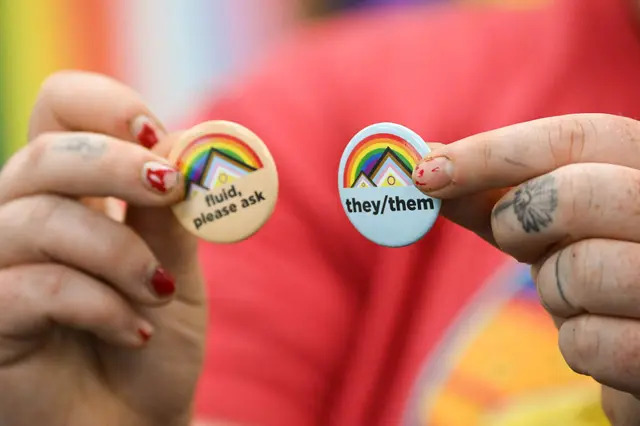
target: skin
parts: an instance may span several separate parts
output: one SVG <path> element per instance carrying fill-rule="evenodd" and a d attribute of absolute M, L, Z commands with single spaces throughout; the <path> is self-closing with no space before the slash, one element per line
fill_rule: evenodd
<path fill-rule="evenodd" d="M 205 308 L 201 276 L 196 260 L 196 242 L 176 223 L 167 207 L 181 199 L 180 188 L 161 195 L 143 184 L 138 173 L 148 161 L 161 162 L 176 136 L 166 136 L 151 152 L 133 143 L 126 123 L 141 113 L 150 114 L 132 91 L 105 77 L 81 73 L 62 73 L 49 78 L 35 108 L 30 130 L 31 143 L 11 159 L 0 175 L 0 233 L 10 244 L 0 251 L 0 383 L 13 391 L 0 397 L 0 411 L 10 424 L 93 425 L 98 412 L 106 424 L 137 425 L 189 425 L 193 390 L 201 369 Z M 640 121 L 603 114 L 583 114 L 542 119 L 476 135 L 446 146 L 434 144 L 429 159 L 448 159 L 447 182 L 437 190 L 416 173 L 426 164 L 419 165 L 414 177 L 428 194 L 444 199 L 443 213 L 519 260 L 530 263 L 542 304 L 558 324 L 560 349 L 570 367 L 603 383 L 603 406 L 614 425 L 633 425 L 640 414 L 640 367 L 636 358 L 640 348 L 640 291 L 634 280 L 640 271 L 640 233 L 637 229 L 640 175 Z M 159 263 L 178 277 L 175 297 L 159 298 L 149 291 L 148 275 Z M 129 202 L 124 223 L 109 217 L 113 211 L 108 196 Z M 135 337 L 138 329 L 148 324 L 155 330 L 148 344 Z M 37 404 L 31 398 L 34 387 L 39 390 Z M 107 180 L 101 170 L 112 170 Z"/>
<path fill-rule="evenodd" d="M 201 370 L 206 309 L 201 274 L 196 259 L 196 242 L 174 219 L 168 207 L 183 198 L 182 184 L 164 194 L 154 190 L 140 177 L 145 162 L 162 162 L 175 136 L 165 136 L 152 152 L 136 144 L 128 126 L 132 119 L 141 114 L 153 117 L 134 92 L 105 76 L 68 72 L 54 75 L 45 82 L 33 112 L 29 130 L 30 143 L 8 161 L 0 176 L 0 388 L 12 390 L 1 394 L 0 403 L 3 424 L 22 425 L 46 424 L 55 426 L 97 424 L 98 419 L 106 425 L 185 425 L 190 423 L 194 387 Z M 149 283 L 153 272 L 160 265 L 175 275 L 177 290 L 172 296 L 158 297 Z M 129 206 L 125 213 L 110 197 L 125 200 Z M 152 337 L 145 343 L 138 330 L 145 329 Z"/>
<path fill-rule="evenodd" d="M 12 157 L 0 173 L 0 386 L 0 409 L 4 423 L 18 426 L 44 424 L 53 426 L 108 425 L 140 426 L 151 425 L 183 426 L 193 424 L 191 408 L 196 381 L 201 372 L 206 310 L 202 277 L 197 261 L 196 242 L 174 219 L 168 207 L 182 199 L 181 185 L 163 194 L 151 190 L 139 176 L 148 161 L 162 163 L 177 135 L 164 135 L 151 151 L 137 145 L 128 125 L 142 113 L 160 125 L 134 91 L 101 75 L 64 71 L 46 80 L 32 114 L 28 146 Z M 598 114 L 552 117 L 484 133 L 445 146 L 434 144 L 430 158 L 449 158 L 452 182 L 441 188 L 418 185 L 428 194 L 444 199 L 443 214 L 521 261 L 530 263 L 542 304 L 558 325 L 560 350 L 570 367 L 603 383 L 603 407 L 614 425 L 636 425 L 640 414 L 640 364 L 640 290 L 636 278 L 640 273 L 640 233 L 637 226 L 640 180 L 640 122 L 625 118 Z M 177 291 L 171 296 L 159 297 L 149 289 L 150 274 L 160 265 L 176 277 Z M 152 337 L 145 343 L 138 330 L 146 329 Z M 127 201 L 126 211 L 114 199 Z"/>
<path fill-rule="evenodd" d="M 417 185 L 427 194 L 444 199 L 443 208 L 446 216 L 473 231 L 516 259 L 530 264 L 541 302 L 554 319 L 559 331 L 559 348 L 568 365 L 578 373 L 590 376 L 603 385 L 603 407 L 613 425 L 637 425 L 640 418 L 640 403 L 634 395 L 640 395 L 640 289 L 637 278 L 640 274 L 640 232 L 637 227 L 640 201 L 640 122 L 627 118 L 602 114 L 579 114 L 542 119 L 472 136 L 446 146 L 436 145 L 427 160 L 446 158 L 449 182 L 443 182 L 440 170 L 430 167 L 434 160 L 419 165 L 414 175 Z"/>

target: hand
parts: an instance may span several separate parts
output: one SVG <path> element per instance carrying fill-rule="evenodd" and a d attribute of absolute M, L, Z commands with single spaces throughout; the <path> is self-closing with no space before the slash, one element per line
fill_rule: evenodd
<path fill-rule="evenodd" d="M 432 154 L 413 172 L 416 185 L 430 195 L 448 200 L 443 205 L 443 213 L 456 222 L 472 230 L 518 260 L 532 264 L 532 270 L 542 304 L 552 315 L 559 329 L 559 347 L 568 365 L 578 373 L 589 375 L 607 387 L 603 388 L 603 407 L 614 425 L 637 425 L 640 418 L 640 401 L 632 395 L 640 395 L 640 187 L 640 122 L 628 118 L 599 114 L 585 114 L 549 118 L 521 124 L 473 136 L 446 146 L 435 145 Z"/>
<path fill-rule="evenodd" d="M 197 261 L 196 241 L 180 227 L 167 207 L 183 198 L 182 177 L 163 159 L 172 143 L 135 93 L 113 80 L 94 74 L 67 72 L 54 75 L 45 82 L 33 112 L 29 132 L 30 143 L 9 160 L 0 174 L 0 390 L 0 423 L 10 425 L 188 425 L 194 388 L 201 369 L 205 322 L 203 283 Z M 136 138 L 149 146 L 161 139 L 152 151 L 135 143 Z M 129 207 L 125 211 L 110 197 L 125 200 Z"/>

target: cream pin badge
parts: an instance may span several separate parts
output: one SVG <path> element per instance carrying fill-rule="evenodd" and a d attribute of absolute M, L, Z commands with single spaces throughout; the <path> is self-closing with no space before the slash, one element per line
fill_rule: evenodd
<path fill-rule="evenodd" d="M 193 234 L 208 241 L 222 243 L 230 243 L 245 239 L 259 230 L 273 212 L 278 194 L 278 177 L 274 160 L 262 140 L 250 130 L 236 123 L 225 121 L 211 121 L 197 125 L 184 133 L 169 155 L 169 161 L 173 163 L 185 177 L 187 187 L 184 201 L 173 206 L 174 214 L 182 225 Z"/>

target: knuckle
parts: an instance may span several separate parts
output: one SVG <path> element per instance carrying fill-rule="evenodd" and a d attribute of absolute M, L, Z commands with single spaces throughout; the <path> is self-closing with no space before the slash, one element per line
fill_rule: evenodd
<path fill-rule="evenodd" d="M 36 228 L 40 230 L 47 230 L 52 219 L 57 213 L 64 203 L 69 202 L 62 198 L 51 195 L 34 195 L 13 200 L 1 206 L 0 207 L 0 229 L 8 227 L 16 229 L 23 229 L 26 234 L 36 232 Z"/>
<path fill-rule="evenodd" d="M 45 296 L 55 299 L 61 292 L 68 280 L 71 279 L 70 270 L 66 268 L 61 266 L 55 265 L 50 268 L 46 275 L 47 280 L 43 280 L 42 286 L 42 290 Z"/>
<path fill-rule="evenodd" d="M 549 151 L 556 165 L 570 164 L 579 161 L 583 154 L 586 145 L 591 136 L 589 134 L 584 123 L 584 120 L 578 117 L 565 117 L 558 120 L 556 124 L 548 129 L 547 138 Z"/>
<path fill-rule="evenodd" d="M 8 268 L 0 269 L 0 312 L 6 312 L 3 305 L 13 303 L 17 296 L 15 289 L 19 286 L 15 284 L 23 280 L 24 270 L 20 268 L 12 267 L 14 268 Z"/>
<path fill-rule="evenodd" d="M 24 268 L 13 267 L 11 268 L 0 269 L 0 329 L 7 325 L 12 323 L 15 319 L 13 316 L 17 307 L 23 306 L 24 276 L 26 272 Z"/>
<path fill-rule="evenodd" d="M 24 170 L 28 170 L 32 166 L 28 163 L 31 159 L 31 147 L 28 144 L 20 149 L 9 158 L 4 165 L 1 171 L 0 176 L 1 187 L 3 188 L 2 192 L 10 192 L 10 189 L 20 182 L 20 177 Z"/>
<path fill-rule="evenodd" d="M 492 156 L 492 151 L 491 144 L 487 142 L 486 141 L 483 145 L 482 151 L 483 161 L 484 166 L 488 169 L 489 167 L 489 161 L 491 160 Z"/>
<path fill-rule="evenodd" d="M 0 171 L 0 199 L 9 194 L 10 195 L 15 188 L 23 184 L 23 176 L 31 171 L 37 170 L 47 152 L 54 137 L 54 132 L 46 132 L 37 136 L 28 144 L 23 147 L 8 159 Z"/>
<path fill-rule="evenodd" d="M 555 307 L 554 298 L 550 298 L 554 277 L 554 266 L 553 258 L 548 258 L 539 266 L 538 273 L 535 280 L 536 288 L 540 301 L 544 308 L 550 313 L 555 313 Z"/>
<path fill-rule="evenodd" d="M 549 151 L 557 166 L 584 161 L 592 156 L 594 152 L 593 148 L 598 144 L 600 140 L 605 141 L 613 134 L 622 131 L 628 134 L 637 134 L 636 130 L 630 130 L 638 127 L 638 122 L 630 118 L 616 115 L 595 113 L 596 114 L 578 114 L 559 117 L 555 124 L 548 128 L 546 136 L 549 146 Z"/>
<path fill-rule="evenodd" d="M 129 249 L 129 251 L 135 251 L 128 257 L 123 251 L 119 256 L 123 258 L 121 262 L 126 262 L 128 258 L 133 258 L 128 272 L 131 282 L 143 283 L 149 280 L 151 270 L 155 269 L 158 262 L 154 258 L 152 254 L 147 250 L 137 250 Z"/>
<path fill-rule="evenodd" d="M 109 244 L 104 246 L 105 252 L 103 258 L 108 264 L 117 265 L 121 265 L 118 273 L 124 280 L 137 283 L 144 282 L 148 280 L 151 270 L 158 264 L 151 251 L 141 239 L 138 235 L 128 228 L 122 226 L 120 232 L 109 240 Z"/>
<path fill-rule="evenodd" d="M 118 303 L 116 301 L 118 296 L 114 293 L 111 298 L 105 294 L 100 297 L 96 298 L 95 303 L 93 303 L 90 314 L 92 323 L 102 325 L 112 324 L 122 316 L 117 314 L 123 309 L 119 309 Z"/>
<path fill-rule="evenodd" d="M 554 171 L 553 175 L 557 180 L 558 219 L 564 224 L 568 226 L 578 226 L 580 222 L 585 216 L 585 211 L 591 211 L 596 208 L 593 204 L 597 202 L 597 198 L 594 193 L 596 183 L 594 179 L 593 172 L 589 170 L 589 167 L 582 163 L 576 163 L 563 166 Z"/>
<path fill-rule="evenodd" d="M 24 215 L 26 221 L 30 224 L 39 224 L 39 228 L 43 230 L 50 229 L 52 224 L 69 201 L 61 197 L 49 195 L 39 195 L 25 198 L 20 201 L 26 205 L 19 210 L 23 210 L 23 214 L 28 211 L 28 214 Z"/>
<path fill-rule="evenodd" d="M 565 258 L 568 263 L 569 277 L 566 281 L 572 283 L 569 287 L 580 288 L 580 291 L 576 291 L 571 294 L 572 298 L 576 300 L 579 306 L 584 306 L 588 305 L 588 301 L 603 293 L 605 283 L 598 253 L 597 242 L 593 240 L 583 240 L 567 247 L 567 254 Z"/>
<path fill-rule="evenodd" d="M 39 98 L 45 98 L 58 91 L 62 89 L 68 85 L 70 80 L 75 76 L 82 72 L 71 70 L 59 70 L 50 74 L 42 81 L 39 92 Z"/>
<path fill-rule="evenodd" d="M 35 137 L 32 141 L 23 148 L 23 164 L 21 165 L 31 168 L 37 168 L 46 154 L 53 138 L 54 137 L 52 132 L 44 132 Z"/>
<path fill-rule="evenodd" d="M 592 360 L 598 356 L 600 349 L 600 338 L 598 332 L 591 325 L 591 317 L 588 315 L 581 315 L 565 322 L 561 327 L 560 332 L 559 346 L 567 364 L 576 372 L 582 374 L 587 374 Z"/>
<path fill-rule="evenodd" d="M 23 153 L 24 147 L 8 158 L 4 164 L 0 169 L 0 182 L 2 183 L 1 188 L 5 188 L 9 186 L 10 182 L 14 180 L 13 177 L 21 168 L 21 163 L 24 157 Z"/>
<path fill-rule="evenodd" d="M 568 163 L 580 162 L 583 156 L 585 147 L 587 140 L 595 139 L 596 134 L 589 134 L 594 131 L 588 129 L 585 122 L 584 124 L 582 119 L 576 119 L 569 122 L 564 129 L 564 134 L 562 140 L 564 141 L 566 154 Z"/>

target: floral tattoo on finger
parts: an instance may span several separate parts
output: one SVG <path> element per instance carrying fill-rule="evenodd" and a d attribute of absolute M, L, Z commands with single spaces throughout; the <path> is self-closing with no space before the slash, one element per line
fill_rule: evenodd
<path fill-rule="evenodd" d="M 493 213 L 494 217 L 506 210 L 512 207 L 516 216 L 524 231 L 528 233 L 539 232 L 550 225 L 553 221 L 555 211 L 558 205 L 558 199 L 555 179 L 553 175 L 546 175 L 539 178 L 533 179 L 520 186 L 516 191 L 513 199 L 499 204 L 495 207 Z"/>

